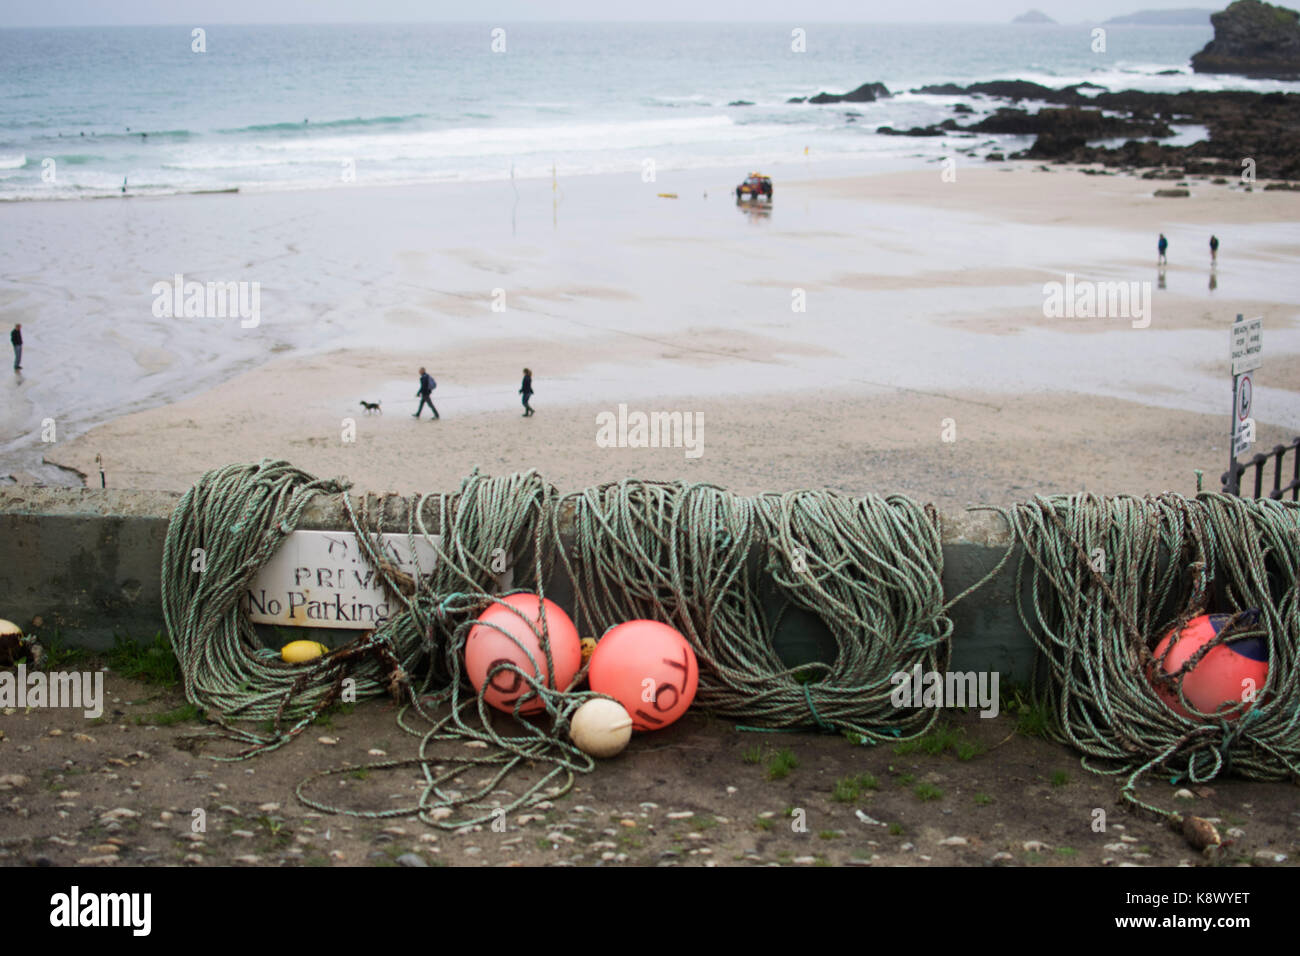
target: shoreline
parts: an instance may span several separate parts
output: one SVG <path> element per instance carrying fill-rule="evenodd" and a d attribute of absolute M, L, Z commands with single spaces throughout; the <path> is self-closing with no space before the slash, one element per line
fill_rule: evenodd
<path fill-rule="evenodd" d="M 398 187 L 257 195 L 229 204 L 216 197 L 157 197 L 146 221 L 93 213 L 102 204 L 45 204 L 20 218 L 39 229 L 62 229 L 85 248 L 115 248 L 111 273 L 92 256 L 55 294 L 70 299 L 86 287 L 107 303 L 98 315 L 21 319 L 41 348 L 24 355 L 31 370 L 51 347 L 75 361 L 96 360 L 73 378 L 123 376 L 114 404 L 86 411 L 81 423 L 42 402 L 64 402 L 73 415 L 85 404 L 34 378 L 22 386 L 32 427 L 47 416 L 60 421 L 57 447 L 32 446 L 31 430 L 11 441 L 3 470 L 24 471 L 18 447 L 93 477 L 93 445 L 106 453 L 108 476 L 156 470 L 134 464 L 143 449 L 178 441 L 190 456 L 205 455 L 185 434 L 197 429 L 222 448 L 253 444 L 291 420 L 300 434 L 320 425 L 295 418 L 297 404 L 310 403 L 332 432 L 365 401 L 382 400 L 389 414 L 407 397 L 415 365 L 427 364 L 442 386 L 434 395 L 464 416 L 512 406 L 519 368 L 534 367 L 548 408 L 581 408 L 589 399 L 740 404 L 768 394 L 816 414 L 808 395 L 826 390 L 852 398 L 882 392 L 979 410 L 980 395 L 1089 395 L 1101 400 L 1136 397 L 1151 413 L 1216 414 L 1228 386 L 1218 367 L 1232 313 L 1264 314 L 1269 344 L 1255 399 L 1260 425 L 1300 429 L 1300 384 L 1289 371 L 1300 352 L 1300 278 L 1285 266 L 1300 252 L 1300 198 L 1196 182 L 1191 199 L 1153 199 L 1154 183 L 1129 176 L 1056 175 L 1031 162 L 973 163 L 958 166 L 956 183 L 942 183 L 939 167 L 833 177 L 786 170 L 768 217 L 730 201 L 730 170 L 663 174 L 652 184 L 614 173 L 572 180 L 555 205 L 546 183 L 521 188 L 517 208 L 491 183 L 456 190 Z M 1069 272 L 1094 280 L 1153 281 L 1152 216 L 1175 242 L 1151 337 L 1116 320 L 1044 318 L 1042 285 Z M 178 269 L 189 277 L 259 275 L 275 308 L 256 329 L 151 318 L 145 278 Z M 1209 228 L 1225 236 L 1216 292 L 1205 287 L 1208 265 L 1186 250 L 1191 237 Z M 220 404 L 244 388 L 258 397 L 242 421 L 226 421 Z M 205 271 L 186 262 L 187 233 L 210 266 Z M 508 312 L 491 310 L 496 287 L 508 290 Z M 806 313 L 792 312 L 792 289 L 806 293 Z M 154 420 L 152 441 L 134 426 Z M 230 235 L 213 236 L 214 214 Z M 297 384 L 279 392 L 276 377 Z"/>

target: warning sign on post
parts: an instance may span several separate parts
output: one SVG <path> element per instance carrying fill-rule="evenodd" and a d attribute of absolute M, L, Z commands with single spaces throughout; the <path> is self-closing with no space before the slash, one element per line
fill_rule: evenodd
<path fill-rule="evenodd" d="M 1249 418 L 1253 402 L 1253 388 L 1252 377 L 1247 374 L 1241 374 L 1237 381 L 1235 407 L 1238 421 L 1243 422 Z"/>

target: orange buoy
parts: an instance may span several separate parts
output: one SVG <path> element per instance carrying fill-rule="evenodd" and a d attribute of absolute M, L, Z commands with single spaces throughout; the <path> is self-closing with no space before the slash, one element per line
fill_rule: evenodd
<path fill-rule="evenodd" d="M 577 630 L 564 610 L 551 601 L 527 593 L 505 596 L 487 608 L 478 618 L 466 639 L 465 662 L 467 675 L 476 691 L 482 692 L 488 703 L 502 711 L 513 712 L 516 702 L 532 690 L 519 672 L 508 669 L 496 671 L 484 693 L 483 687 L 489 673 L 498 663 L 505 661 L 515 664 L 522 671 L 539 677 L 549 686 L 559 690 L 566 690 L 581 666 L 581 652 Z M 550 674 L 538 634 L 548 637 L 555 673 Z M 520 713 L 533 713 L 543 709 L 543 701 L 534 698 L 519 708 Z M 544 607 L 545 625 L 541 622 L 541 611 Z"/>
<path fill-rule="evenodd" d="M 1267 649 L 1264 641 L 1256 636 L 1215 646 L 1181 679 L 1183 693 L 1190 704 L 1205 715 L 1213 714 L 1226 704 L 1230 707 L 1222 715 L 1234 720 L 1248 710 L 1261 693 L 1268 674 Z M 1233 615 L 1211 614 L 1192 618 L 1182 630 L 1179 639 L 1163 662 L 1164 673 L 1175 673 L 1206 644 L 1213 640 Z M 1176 688 L 1170 684 L 1152 682 L 1157 694 L 1175 712 L 1191 720 L 1206 719 L 1189 711 L 1182 705 Z M 1157 659 L 1164 655 L 1175 635 L 1172 630 L 1157 646 L 1154 653 Z"/>
<path fill-rule="evenodd" d="M 634 620 L 615 626 L 601 638 L 592 656 L 588 676 L 591 689 L 619 701 L 632 718 L 633 728 L 639 731 L 656 730 L 671 724 L 684 714 L 693 701 L 698 685 L 698 665 L 693 649 L 679 632 L 663 623 L 647 620 Z"/>

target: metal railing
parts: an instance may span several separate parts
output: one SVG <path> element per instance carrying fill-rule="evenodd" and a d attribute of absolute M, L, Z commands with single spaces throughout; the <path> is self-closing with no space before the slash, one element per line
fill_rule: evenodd
<path fill-rule="evenodd" d="M 1289 445 L 1277 445 L 1269 452 L 1258 453 L 1244 463 L 1233 460 L 1230 469 L 1221 476 L 1222 493 L 1245 497 L 1241 489 L 1243 475 L 1251 468 L 1255 469 L 1252 498 L 1268 497 L 1277 500 L 1283 500 L 1289 492 L 1292 501 L 1300 500 L 1300 437 L 1296 437 Z M 1271 460 L 1273 464 L 1273 486 L 1266 496 L 1263 490 L 1264 470 Z M 1289 451 L 1293 454 L 1289 481 L 1283 485 L 1284 458 Z"/>

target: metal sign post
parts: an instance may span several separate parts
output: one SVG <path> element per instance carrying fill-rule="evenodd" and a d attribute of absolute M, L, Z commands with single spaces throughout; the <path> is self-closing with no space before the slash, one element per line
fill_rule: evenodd
<path fill-rule="evenodd" d="M 1233 380 L 1233 412 L 1230 436 L 1230 451 L 1229 474 L 1235 473 L 1237 456 L 1247 451 L 1255 439 L 1255 423 L 1251 415 L 1254 385 L 1251 373 L 1262 365 L 1262 317 L 1257 317 L 1245 322 L 1243 315 L 1238 314 L 1230 334 L 1230 357 Z"/>

